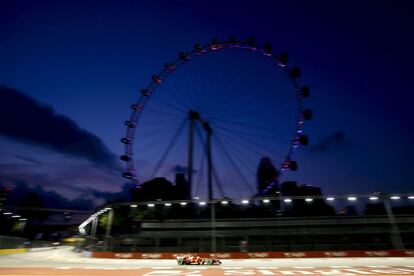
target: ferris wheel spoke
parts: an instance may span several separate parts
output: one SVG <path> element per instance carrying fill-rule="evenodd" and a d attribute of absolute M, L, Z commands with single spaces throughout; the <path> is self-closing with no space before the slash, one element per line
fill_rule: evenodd
<path fill-rule="evenodd" d="M 164 111 L 166 110 L 152 109 L 150 107 L 148 111 L 155 114 L 156 116 L 160 116 L 173 118 L 180 119 L 182 118 L 182 114 L 172 113 Z"/>
<path fill-rule="evenodd" d="M 256 124 L 250 123 L 246 123 L 234 121 L 226 120 L 228 121 L 223 120 L 219 122 L 230 124 L 228 125 L 231 125 L 237 127 L 237 126 L 242 128 L 243 129 L 245 128 L 250 129 L 254 128 L 255 130 L 260 131 L 264 131 L 268 132 L 269 131 L 269 127 L 263 126 Z M 215 126 L 218 125 L 218 126 L 222 124 L 219 123 L 218 124 L 214 124 Z"/>
<path fill-rule="evenodd" d="M 274 135 L 264 135 L 263 133 L 253 132 L 248 132 L 240 130 L 226 128 L 226 127 L 217 126 L 216 128 L 223 130 L 235 135 L 238 134 L 239 136 L 248 137 L 257 137 L 263 139 L 263 138 L 270 139 L 277 139 L 278 137 Z"/>
<path fill-rule="evenodd" d="M 239 175 L 240 177 L 248 188 L 249 189 L 254 193 L 254 191 L 245 177 L 235 161 L 233 159 L 226 149 L 217 136 L 218 135 L 212 135 L 216 138 L 215 140 L 217 141 L 219 146 L 224 153 L 225 157 L 226 156 L 230 163 L 234 168 Z"/>
<path fill-rule="evenodd" d="M 269 136 L 268 133 L 274 133 L 276 134 L 279 130 L 289 132 L 293 129 L 291 126 L 286 124 L 282 124 L 276 125 L 274 120 L 262 120 L 254 123 L 249 121 L 253 120 L 250 117 L 248 122 L 246 118 L 246 123 L 234 122 L 230 121 L 224 122 L 219 122 L 213 121 L 212 125 L 216 128 L 221 128 L 226 129 L 230 131 L 237 131 L 250 133 L 257 134 L 264 134 L 264 136 Z M 274 135 L 269 135 L 272 136 Z"/>
<path fill-rule="evenodd" d="M 189 120 L 189 111 L 192 110 L 201 116 L 200 122 L 195 123 L 196 140 L 193 146 L 194 166 L 198 169 L 194 178 L 197 182 L 192 184 L 193 193 L 207 193 L 206 160 L 206 135 L 200 123 L 208 123 L 213 130 L 211 145 L 213 162 L 211 170 L 213 178 L 213 193 L 223 196 L 232 189 L 231 194 L 245 195 L 248 191 L 255 194 L 257 161 L 264 156 L 270 156 L 279 166 L 289 159 L 298 141 L 304 115 L 302 105 L 302 98 L 307 97 L 296 81 L 297 75 L 290 67 L 284 67 L 283 59 L 255 46 L 249 46 L 244 41 L 233 44 L 219 43 L 224 51 L 207 51 L 196 56 L 196 50 L 189 52 L 189 59 L 173 62 L 172 69 L 166 66 L 160 75 L 154 75 L 148 88 L 154 92 L 147 98 L 144 94 L 135 105 L 130 121 L 136 123 L 127 122 L 127 136 L 137 144 L 127 146 L 126 154 L 137 155 L 133 164 L 127 161 L 125 177 L 142 183 L 135 174 L 135 163 L 139 169 L 137 173 L 141 180 L 162 175 L 168 179 L 174 176 L 172 168 L 187 163 L 188 137 L 184 134 L 185 122 Z M 216 56 L 215 64 L 208 56 Z M 204 45 L 201 49 L 206 49 L 209 45 Z M 244 55 L 248 51 L 252 55 Z M 124 143 L 131 143 L 124 139 Z"/>
<path fill-rule="evenodd" d="M 239 103 L 237 102 L 243 101 L 248 102 L 254 100 L 254 96 L 250 93 L 243 93 L 243 92 L 248 89 L 243 89 L 244 86 L 242 81 L 237 86 L 230 90 L 227 96 L 222 96 L 218 99 L 220 99 L 217 103 L 217 109 L 221 111 L 225 110 L 225 111 L 229 110 L 229 108 L 233 107 Z"/>
<path fill-rule="evenodd" d="M 234 141 L 236 138 L 238 142 L 239 141 L 243 141 L 244 144 L 249 146 L 244 149 L 249 149 L 254 147 L 255 151 L 259 152 L 262 154 L 266 152 L 269 152 L 269 147 L 265 147 L 264 148 L 263 143 L 257 143 L 259 142 L 253 140 L 246 137 L 242 137 L 235 135 L 230 132 L 225 132 L 227 133 L 222 133 L 222 135 L 227 137 L 231 140 Z M 279 156 L 283 156 L 283 154 L 272 148 L 271 150 L 277 155 Z"/>
<path fill-rule="evenodd" d="M 241 88 L 245 86 L 244 83 L 246 83 L 249 81 L 248 76 L 242 76 L 242 74 L 237 74 L 238 78 L 236 82 L 231 90 L 228 90 L 228 93 L 224 95 L 218 94 L 219 91 L 223 91 L 221 87 L 219 87 L 214 91 L 217 95 L 218 93 L 217 97 L 215 97 L 219 99 L 216 104 L 218 107 L 222 107 L 225 103 L 229 102 L 236 98 L 240 92 Z"/>
<path fill-rule="evenodd" d="M 187 96 L 186 98 L 180 97 L 176 97 L 177 101 L 181 102 L 180 103 L 185 105 L 186 110 L 190 109 L 194 109 L 198 107 L 198 105 L 195 100 L 196 99 L 194 95 L 197 93 L 197 89 L 195 87 L 191 86 L 190 87 L 190 83 L 189 79 L 183 80 L 183 76 L 180 74 L 178 74 L 176 80 L 175 86 L 176 86 L 175 90 L 177 90 L 188 91 Z"/>
<path fill-rule="evenodd" d="M 282 109 L 284 108 L 278 109 L 273 103 L 271 104 L 255 105 L 251 104 L 255 102 L 252 100 L 239 106 L 243 106 L 243 110 L 237 109 L 234 112 L 231 106 L 224 108 L 222 112 L 222 117 L 229 118 L 247 117 L 251 117 L 253 114 L 258 117 L 277 117 L 275 118 L 285 117 L 292 114 L 292 110 L 294 112 L 294 108 L 288 108 Z"/>
<path fill-rule="evenodd" d="M 185 118 L 182 123 L 173 136 L 167 147 L 159 160 L 156 165 L 151 177 L 152 178 L 157 174 L 159 170 L 162 166 L 165 160 L 176 142 L 177 139 L 181 133 L 187 121 L 187 119 Z"/>
<path fill-rule="evenodd" d="M 254 161 L 244 158 L 245 149 L 241 146 L 241 144 L 233 140 L 228 140 L 225 136 L 221 136 L 223 145 L 224 144 L 231 154 L 233 156 L 234 156 L 241 161 L 239 162 L 243 165 L 246 170 L 246 172 L 248 172 L 252 170 L 252 168 L 256 167 L 257 165 Z M 253 175 L 255 173 L 253 172 L 249 174 Z"/>
<path fill-rule="evenodd" d="M 248 151 L 255 155 L 259 156 L 263 156 L 264 154 L 264 152 L 263 151 L 256 148 L 257 147 L 252 147 L 252 145 L 243 141 L 237 141 L 238 144 L 239 142 L 242 147 L 243 145 L 243 150 Z M 235 138 L 230 136 L 225 133 L 221 133 L 221 137 L 225 137 L 225 138 L 230 140 L 234 142 Z"/>
<path fill-rule="evenodd" d="M 186 113 L 185 108 L 179 105 L 175 105 L 171 103 L 166 102 L 165 100 L 161 100 L 160 97 L 156 96 L 156 93 L 155 93 L 150 97 L 152 97 L 151 101 L 154 102 L 154 101 L 159 104 L 170 107 L 170 108 L 175 110 L 179 112 Z"/>

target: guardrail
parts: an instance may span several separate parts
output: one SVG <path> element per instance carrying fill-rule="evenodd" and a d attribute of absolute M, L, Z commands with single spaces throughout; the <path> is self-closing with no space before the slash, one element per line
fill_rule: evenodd
<path fill-rule="evenodd" d="M 414 250 L 370 250 L 364 251 L 309 251 L 287 252 L 240 252 L 218 253 L 197 253 L 197 255 L 204 258 L 213 257 L 221 259 L 245 259 L 268 258 L 328 258 L 351 257 L 414 257 Z M 131 259 L 174 259 L 180 255 L 193 254 L 191 253 L 154 253 L 132 252 L 101 252 L 83 251 L 83 257 L 102 258 Z"/>

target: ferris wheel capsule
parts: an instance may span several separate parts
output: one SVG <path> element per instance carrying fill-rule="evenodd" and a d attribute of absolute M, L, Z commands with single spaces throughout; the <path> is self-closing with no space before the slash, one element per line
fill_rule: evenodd
<path fill-rule="evenodd" d="M 140 91 L 142 95 L 146 97 L 150 95 L 151 93 L 152 92 L 148 89 L 141 89 L 141 91 Z"/>
<path fill-rule="evenodd" d="M 131 142 L 132 141 L 128 138 L 121 138 L 121 142 L 125 144 L 130 144 Z"/>
<path fill-rule="evenodd" d="M 124 124 L 128 127 L 131 128 L 135 128 L 136 127 L 136 123 L 132 121 L 128 120 L 127 122 L 126 120 Z"/>
<path fill-rule="evenodd" d="M 290 162 L 289 160 L 288 167 L 289 169 L 293 171 L 297 171 L 298 169 L 298 165 L 296 161 L 291 160 Z"/>
<path fill-rule="evenodd" d="M 170 63 L 165 63 L 164 67 L 167 71 L 171 72 L 175 70 L 175 66 Z"/>
<path fill-rule="evenodd" d="M 205 53 L 205 51 L 203 47 L 204 46 L 198 43 L 196 44 L 195 44 L 194 48 L 197 54 L 197 55 L 201 55 L 201 54 Z"/>
<path fill-rule="evenodd" d="M 299 92 L 302 98 L 305 98 L 310 96 L 310 90 L 309 86 L 305 85 L 301 87 L 300 86 Z"/>
<path fill-rule="evenodd" d="M 306 120 L 312 120 L 313 116 L 313 113 L 311 109 L 307 109 L 303 110 L 303 118 Z"/>
<path fill-rule="evenodd" d="M 134 111 L 140 111 L 142 110 L 144 106 L 141 104 L 132 104 L 131 107 Z"/>
<path fill-rule="evenodd" d="M 188 55 L 184 52 L 180 52 L 179 55 L 179 59 L 182 60 L 187 60 L 188 59 Z"/>
<path fill-rule="evenodd" d="M 253 37 L 249 37 L 246 39 L 246 43 L 250 48 L 254 50 L 256 49 L 256 45 L 255 41 Z"/>
<path fill-rule="evenodd" d="M 276 59 L 277 59 L 279 66 L 284 67 L 287 65 L 288 61 L 288 54 L 286 53 L 280 53 Z"/>
<path fill-rule="evenodd" d="M 267 41 L 264 45 L 263 49 L 265 54 L 265 55 L 270 56 L 272 55 L 272 47 L 270 43 L 268 42 Z"/>
<path fill-rule="evenodd" d="M 235 36 L 231 36 L 229 39 L 229 43 L 232 44 L 237 44 L 237 37 Z"/>
<path fill-rule="evenodd" d="M 307 135 L 300 135 L 298 141 L 299 139 L 299 143 L 302 145 L 308 145 L 309 141 L 309 139 Z"/>
<path fill-rule="evenodd" d="M 158 84 L 162 83 L 162 79 L 157 75 L 153 75 L 152 78 L 153 81 Z"/>
<path fill-rule="evenodd" d="M 220 43 L 219 39 L 217 38 L 213 38 L 212 41 L 210 48 L 210 49 L 214 51 L 215 50 L 221 49 L 223 47 Z"/>
<path fill-rule="evenodd" d="M 127 179 L 133 179 L 134 178 L 134 174 L 128 171 L 123 173 L 123 177 Z"/>
<path fill-rule="evenodd" d="M 132 158 L 128 155 L 121 155 L 120 158 L 122 161 L 129 162 L 131 159 Z"/>

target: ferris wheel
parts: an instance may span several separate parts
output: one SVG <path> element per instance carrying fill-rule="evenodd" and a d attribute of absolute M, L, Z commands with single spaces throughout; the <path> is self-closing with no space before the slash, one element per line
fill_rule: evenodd
<path fill-rule="evenodd" d="M 271 190 L 277 183 L 277 179 L 273 179 L 259 188 L 257 183 L 259 163 L 264 160 L 278 171 L 278 176 L 288 170 L 295 171 L 299 166 L 293 158 L 293 153 L 298 146 L 308 144 L 308 136 L 303 133 L 304 121 L 312 119 L 312 111 L 303 107 L 303 99 L 309 96 L 309 87 L 299 85 L 298 80 L 301 74 L 299 67 L 289 67 L 287 53 L 274 54 L 270 44 L 266 43 L 260 48 L 252 38 L 242 41 L 232 36 L 228 41 L 223 42 L 215 39 L 205 45 L 197 44 L 189 52 L 180 52 L 175 60 L 166 63 L 159 73 L 152 76 L 147 86 L 140 90 L 137 101 L 131 105 L 132 111 L 130 118 L 125 122 L 126 134 L 121 140 L 125 147 L 125 151 L 121 158 L 126 164 L 126 171 L 122 174 L 138 187 L 143 183 L 157 177 L 163 177 L 172 182 L 177 173 L 183 173 L 191 188 L 191 192 L 194 197 L 240 197 L 259 193 L 264 194 Z"/>

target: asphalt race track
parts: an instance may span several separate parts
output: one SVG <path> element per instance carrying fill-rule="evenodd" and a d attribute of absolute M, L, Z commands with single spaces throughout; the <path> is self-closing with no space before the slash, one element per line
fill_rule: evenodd
<path fill-rule="evenodd" d="M 68 276 L 83 275 L 104 276 L 108 275 L 125 276 L 139 275 L 148 276 L 168 276 L 176 275 L 185 276 L 246 275 L 372 275 L 414 275 L 414 258 L 381 257 L 369 258 L 332 258 L 258 259 L 234 260 L 223 260 L 223 264 L 219 266 L 178 266 L 175 260 L 139 260 L 117 259 L 100 259 L 84 258 L 78 253 L 73 252 L 71 246 L 20 254 L 0 255 L 0 275 L 61 275 Z"/>

